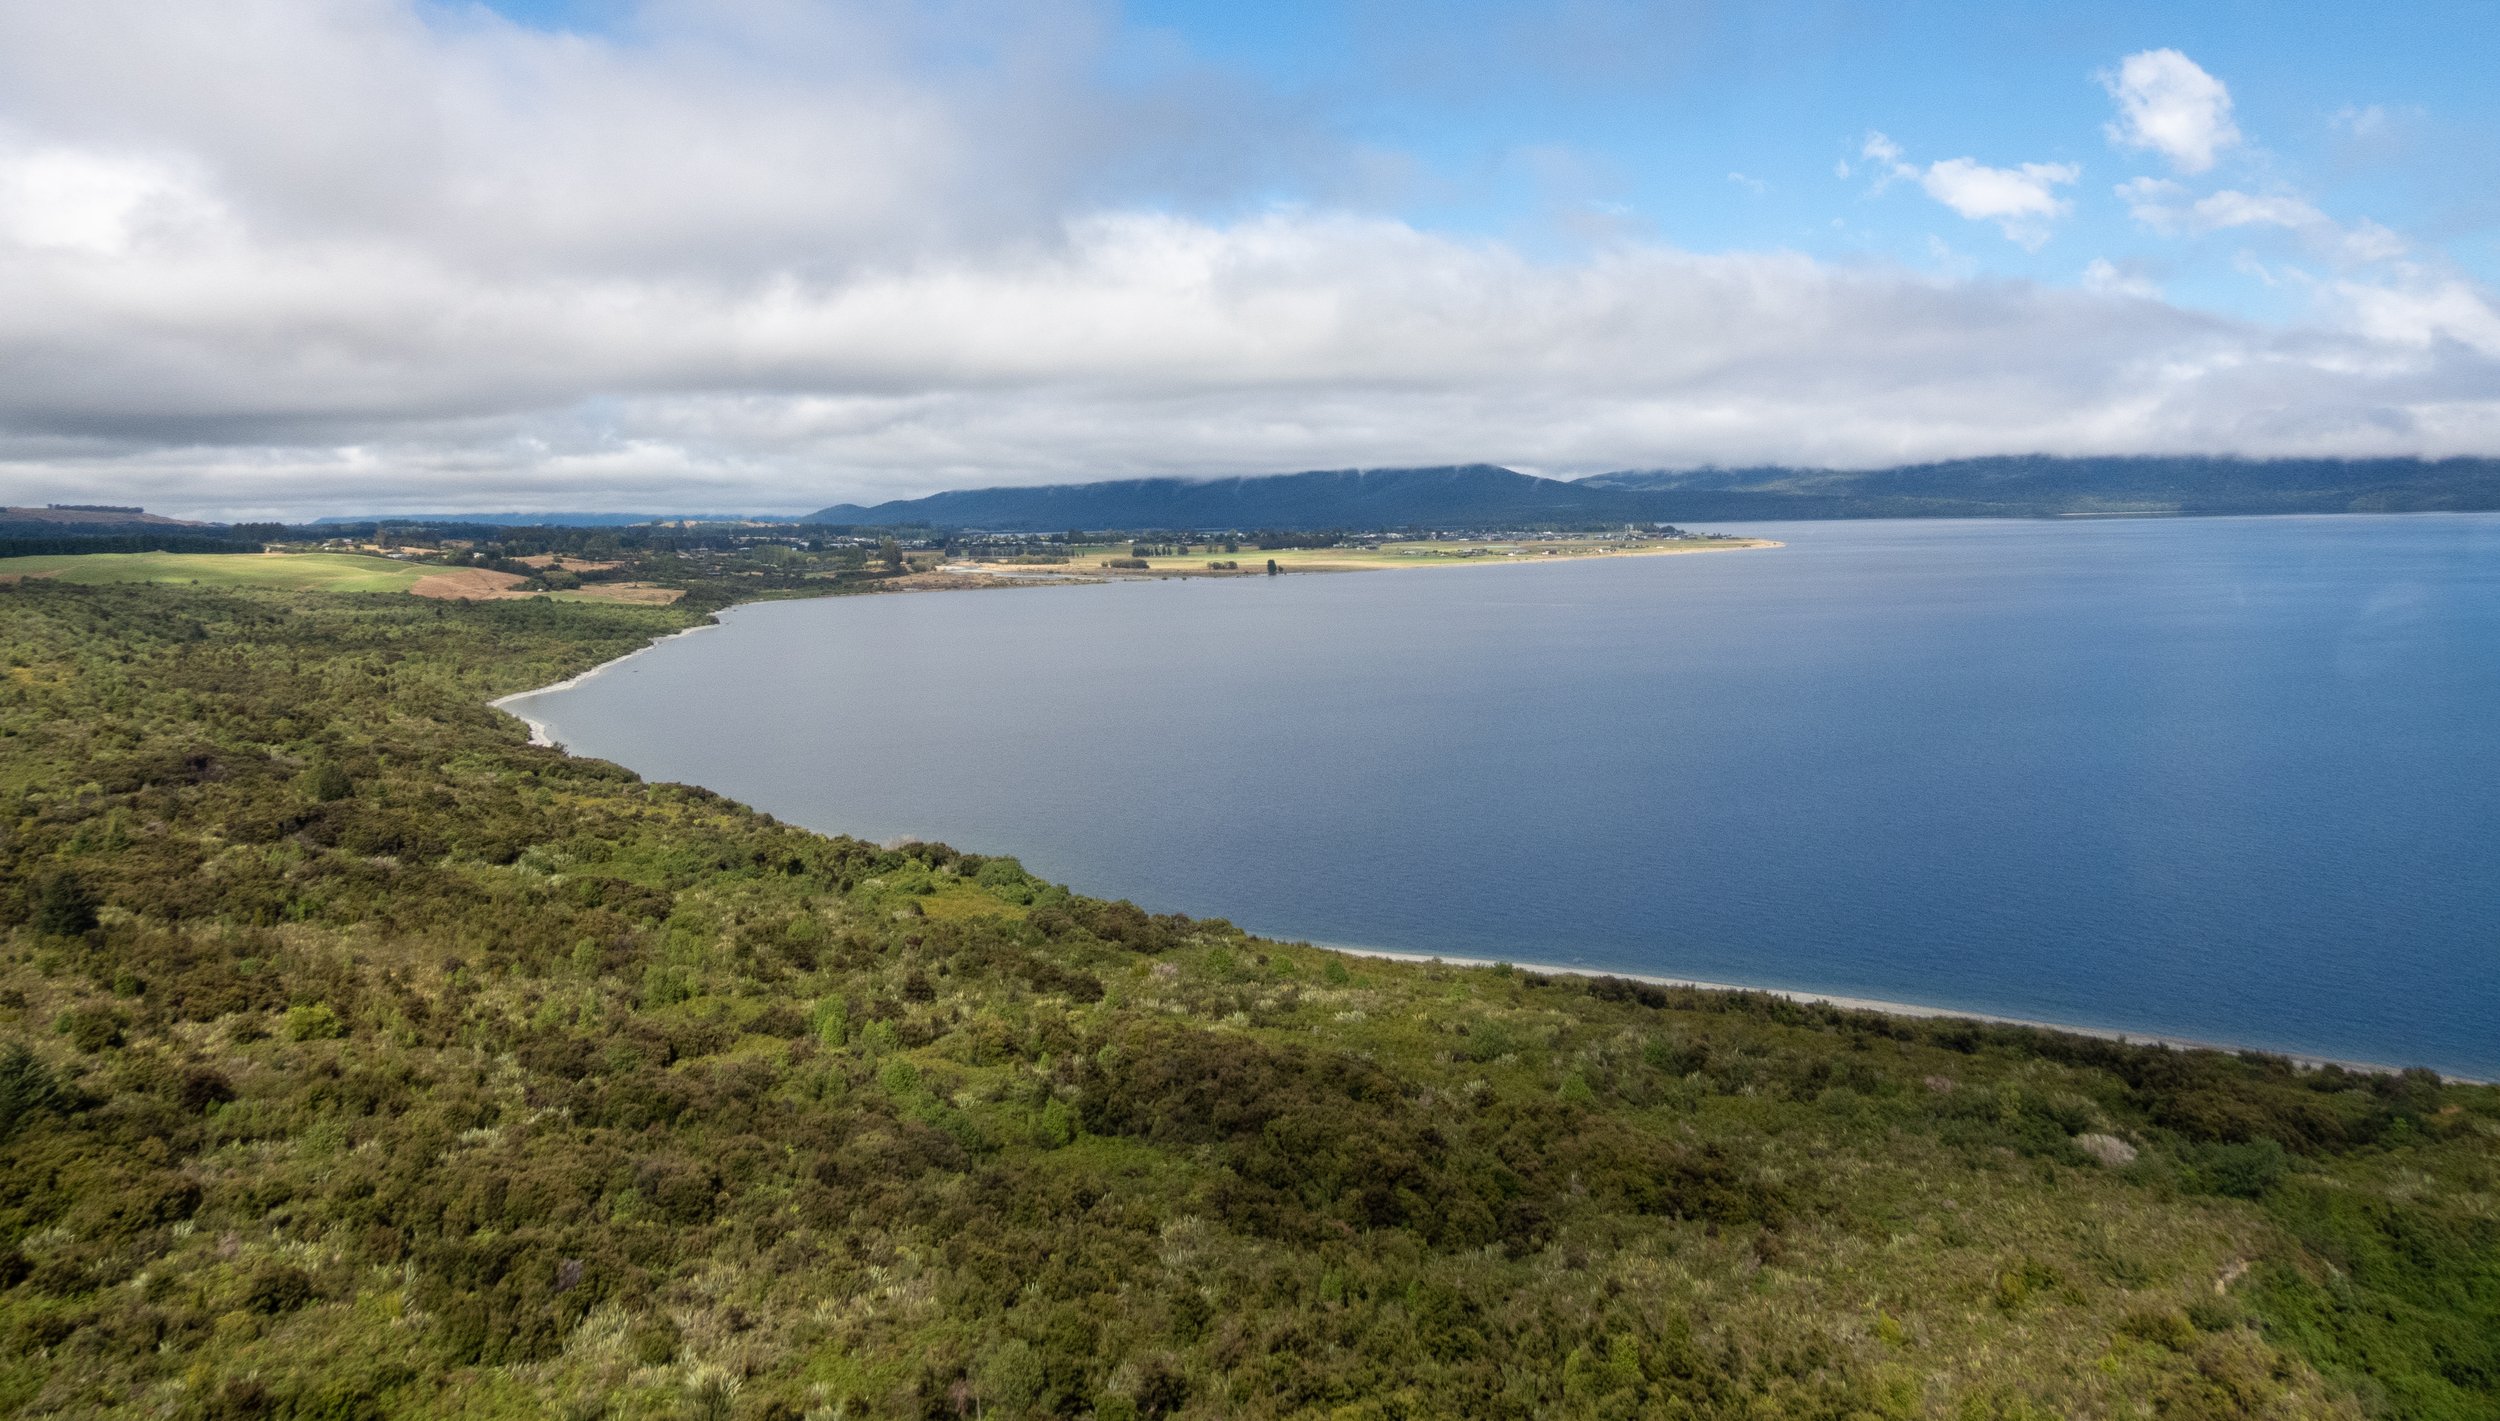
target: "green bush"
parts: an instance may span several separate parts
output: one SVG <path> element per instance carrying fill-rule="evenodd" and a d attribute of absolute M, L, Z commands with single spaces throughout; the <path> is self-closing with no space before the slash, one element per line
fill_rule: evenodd
<path fill-rule="evenodd" d="M 2282 1179 L 2288 1166 L 2288 1155 L 2282 1145 L 2271 1138 L 2241 1143 L 2205 1146 L 2188 1156 L 2190 1182 L 2196 1187 L 2215 1194 L 2246 1199 L 2258 1199 Z"/>
<path fill-rule="evenodd" d="M 64 1013 L 56 1020 L 55 1030 L 69 1037 L 81 1052 L 94 1053 L 124 1045 L 129 1018 L 119 1010 L 99 1007 L 76 1009 Z"/>
<path fill-rule="evenodd" d="M 272 1263 L 255 1270 L 247 1283 L 241 1300 L 244 1307 L 254 1312 L 265 1314 L 285 1313 L 306 1305 L 314 1299 L 316 1292 L 312 1279 L 300 1268 Z"/>
<path fill-rule="evenodd" d="M 345 1035 L 347 1030 L 334 1011 L 326 1003 L 311 1003 L 289 1007 L 281 1019 L 281 1034 L 287 1041 L 296 1042 L 335 1039 Z"/>
<path fill-rule="evenodd" d="M 306 773 L 304 780 L 305 793 L 317 802 L 326 804 L 349 798 L 354 792 L 354 784 L 345 771 L 337 764 L 325 761 Z"/>

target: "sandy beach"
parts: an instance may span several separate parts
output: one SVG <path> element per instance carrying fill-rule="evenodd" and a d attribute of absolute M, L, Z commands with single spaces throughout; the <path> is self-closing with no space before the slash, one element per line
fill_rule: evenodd
<path fill-rule="evenodd" d="M 651 651 L 666 641 L 717 628 L 721 625 L 715 618 L 654 639 L 645 645 L 614 659 L 557 682 L 495 698 L 488 702 L 489 706 L 520 720 L 530 731 L 529 744 L 543 747 L 563 748 L 551 738 L 547 724 L 513 708 L 516 704 L 534 697 L 575 688 L 615 667 Z"/>
<path fill-rule="evenodd" d="M 1729 983 L 1584 966 L 1418 953 L 1315 940 L 1308 945 L 1350 955 L 1402 962 L 1479 968 L 1501 966 L 1548 975 L 1593 978 L 1609 977 L 1666 987 L 1765 995 L 1801 1003 L 1921 1019 L 1974 1021 L 1994 1025 L 2015 1026 L 2139 1045 L 2157 1045 L 2180 1050 L 2255 1051 L 2284 1057 L 2300 1067 L 2315 1068 L 2331 1065 L 2354 1071 L 2396 1074 L 2407 1068 L 2390 1064 L 2304 1054 L 2267 1047 L 2131 1031 L 2075 1023 L 2051 1021 L 1890 1000 Z M 2444 1079 L 2481 1084 L 2478 1078 L 2441 1072 Z"/>

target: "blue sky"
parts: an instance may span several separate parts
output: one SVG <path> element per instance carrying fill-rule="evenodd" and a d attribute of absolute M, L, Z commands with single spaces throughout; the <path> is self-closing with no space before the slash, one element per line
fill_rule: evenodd
<path fill-rule="evenodd" d="M 2500 11 L 2479 3 L 1930 4 L 1304 0 L 235 0 L 227 6 L 0 0 L 0 498 L 124 502 L 233 515 L 381 508 L 803 509 L 984 484 L 1489 460 L 1544 473 L 1768 462 L 1854 467 L 2001 452 L 2500 455 L 2500 92 L 2487 79 Z"/>
<path fill-rule="evenodd" d="M 1760 4 L 1310 0 L 1246 4 L 1143 0 L 1118 8 L 1097 73 L 1107 89 L 1211 71 L 1377 160 L 1376 172 L 1302 174 L 1220 195 L 1145 189 L 1136 195 L 1177 210 L 1224 216 L 1263 204 L 1338 204 L 1553 253 L 1627 234 L 1706 252 L 1787 248 L 1834 260 L 1877 259 L 1942 273 L 2078 283 L 2097 259 L 2180 300 L 2243 315 L 2284 318 L 2299 301 L 2272 268 L 2307 255 L 2283 227 L 2182 234 L 2148 231 L 2114 189 L 2129 178 L 2174 176 L 2155 153 L 2118 147 L 2103 134 L 2114 105 L 2099 77 L 2133 52 L 2174 48 L 2224 83 L 2243 137 L 2199 186 L 2298 199 L 2338 222 L 2375 221 L 2486 282 L 2500 275 L 2500 94 L 2488 67 L 2500 48 L 2500 10 L 2483 0 L 2381 5 L 2210 0 L 2202 4 L 1890 3 L 1772 0 Z M 1920 164 L 1965 157 L 1986 165 L 2069 164 L 2081 173 L 2057 189 L 2070 208 L 2031 249 L 1871 171 L 1861 152 L 1869 132 L 1884 133 Z M 502 13 L 538 27 L 630 37 L 635 7 L 610 0 L 501 0 Z"/>

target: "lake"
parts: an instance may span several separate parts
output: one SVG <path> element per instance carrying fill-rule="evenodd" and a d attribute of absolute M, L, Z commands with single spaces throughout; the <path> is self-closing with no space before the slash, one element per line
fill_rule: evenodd
<path fill-rule="evenodd" d="M 1789 988 L 2500 1078 L 2500 514 L 2363 517 L 1744 525 L 1787 548 L 1552 564 L 874 596 L 757 605 L 518 707 L 575 751 L 717 790 L 811 829 L 1009 854 L 1082 892 L 1231 920 L 1268 936 Z"/>

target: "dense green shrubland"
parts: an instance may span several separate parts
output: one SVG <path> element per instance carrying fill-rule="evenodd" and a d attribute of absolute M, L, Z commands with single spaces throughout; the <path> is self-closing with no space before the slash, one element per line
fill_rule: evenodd
<path fill-rule="evenodd" d="M 24 585 L 0 589 L 0 1032 L 0 1407 L 30 1415 L 795 1417 L 805 1415 L 1524 1417 L 2500 1417 L 2500 1092 L 1970 1023 L 1878 1017 L 1762 997 L 1345 957 L 1069 893 L 1002 859 L 813 836 L 709 795 L 530 746 L 484 699 L 576 670 L 689 620 L 679 610 Z"/>

